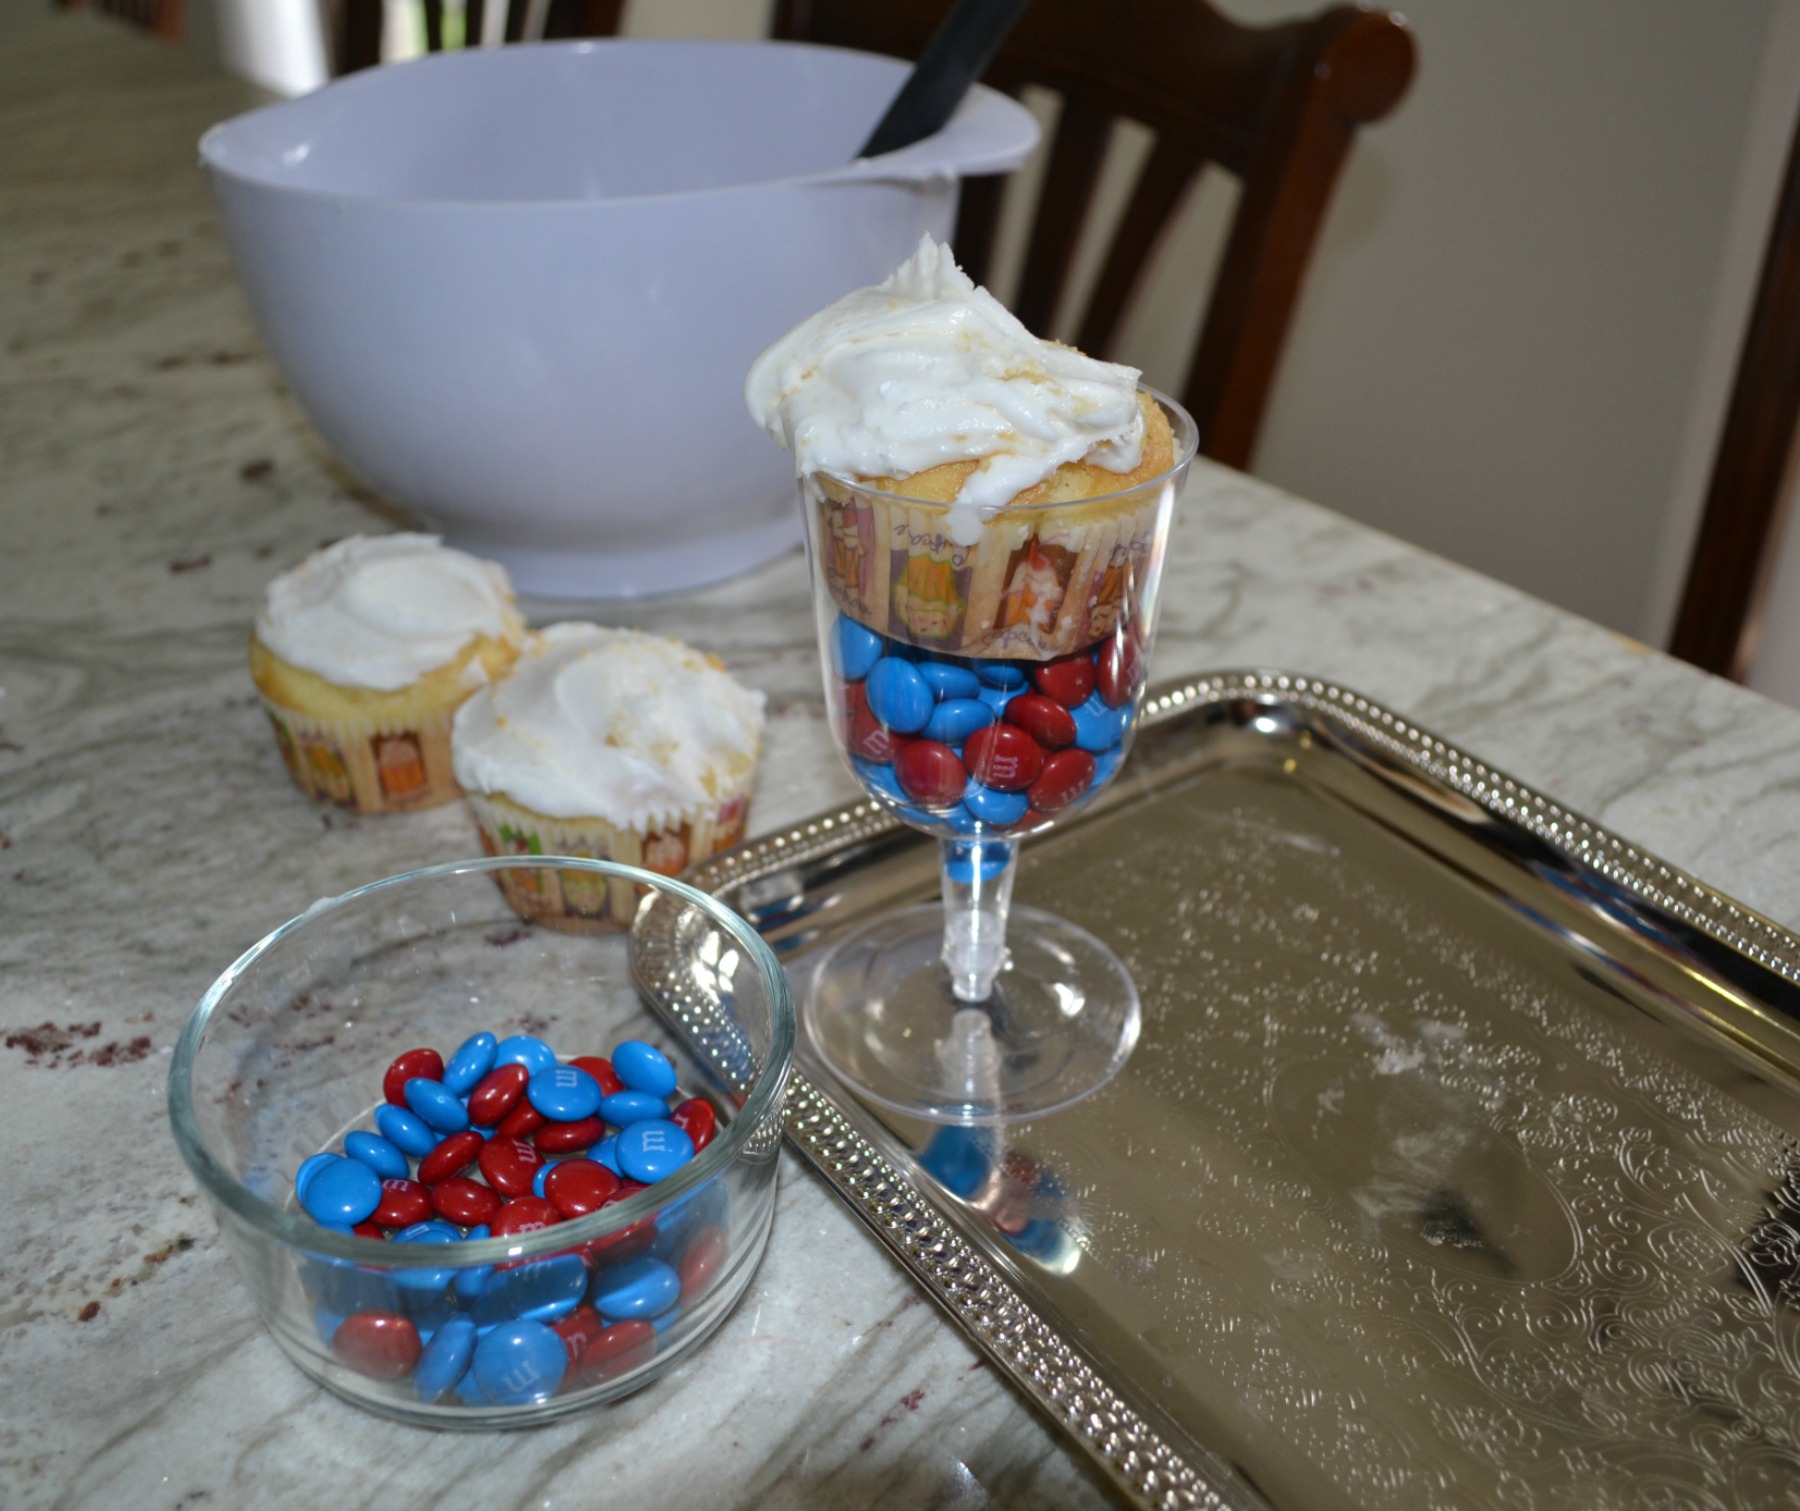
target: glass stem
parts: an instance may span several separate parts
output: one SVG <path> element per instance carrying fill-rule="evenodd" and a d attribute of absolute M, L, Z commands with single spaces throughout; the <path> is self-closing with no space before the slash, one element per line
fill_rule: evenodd
<path fill-rule="evenodd" d="M 1007 962 L 1006 928 L 1016 867 L 1017 841 L 1001 839 L 940 840 L 944 926 L 942 959 L 950 973 L 953 991 L 959 1001 L 973 1004 L 988 1001 L 995 978 Z"/>

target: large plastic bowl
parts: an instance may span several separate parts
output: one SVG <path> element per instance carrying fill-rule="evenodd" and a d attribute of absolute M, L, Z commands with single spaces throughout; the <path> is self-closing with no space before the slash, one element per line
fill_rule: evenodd
<path fill-rule="evenodd" d="M 717 582 L 775 558 L 799 539 L 790 462 L 746 416 L 740 385 L 755 354 L 794 323 L 850 290 L 886 277 L 927 233 L 949 235 L 958 176 L 1014 168 L 1037 140 L 1032 116 L 1011 98 L 978 88 L 939 134 L 902 152 L 851 164 L 852 155 L 901 84 L 906 64 L 840 49 L 770 43 L 617 41 L 523 46 L 449 54 L 364 73 L 214 127 L 200 142 L 238 271 L 273 358 L 326 441 L 373 487 L 463 548 L 501 561 L 525 592 L 579 598 L 636 596 Z"/>

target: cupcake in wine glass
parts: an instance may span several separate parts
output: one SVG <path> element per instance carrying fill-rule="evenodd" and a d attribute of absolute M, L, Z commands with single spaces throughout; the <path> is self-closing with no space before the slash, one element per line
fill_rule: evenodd
<path fill-rule="evenodd" d="M 1123 760 L 1141 697 L 1171 506 L 1195 446 L 1194 426 L 1179 407 L 1140 388 L 1137 371 L 1035 338 L 930 239 L 885 283 L 852 293 L 791 331 L 758 359 L 745 386 L 750 411 L 796 458 L 834 730 L 852 767 L 870 793 L 943 842 L 944 907 L 888 919 L 837 947 L 817 970 L 807 1022 L 825 1058 L 874 1100 L 921 1115 L 955 1119 L 1027 1116 L 1087 1094 L 1115 1072 L 1136 1038 L 1137 999 L 1128 974 L 1104 943 L 1061 919 L 1008 909 L 1017 840 L 1090 801 Z"/>

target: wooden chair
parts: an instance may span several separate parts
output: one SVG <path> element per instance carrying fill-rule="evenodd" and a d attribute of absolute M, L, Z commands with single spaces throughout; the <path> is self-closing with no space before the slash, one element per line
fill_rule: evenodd
<path fill-rule="evenodd" d="M 492 29 L 495 41 L 511 42 L 586 36 L 611 36 L 617 33 L 625 0 L 466 0 L 465 35 L 474 42 Z M 383 0 L 340 0 L 334 25 L 336 73 L 345 74 L 380 63 L 383 13 Z M 423 0 L 427 50 L 435 52 L 444 48 L 444 0 Z"/>
<path fill-rule="evenodd" d="M 1076 345 L 1105 356 L 1159 236 L 1205 164 L 1217 164 L 1241 180 L 1241 192 L 1181 396 L 1199 426 L 1203 454 L 1236 467 L 1249 464 L 1299 290 L 1336 180 L 1358 129 L 1387 115 L 1404 95 L 1416 65 L 1413 37 L 1399 17 L 1343 5 L 1308 19 L 1266 28 L 1242 27 L 1195 0 L 1032 0 L 986 76 L 986 82 L 1014 94 L 1030 84 L 1054 89 L 1063 98 L 1013 309 L 1028 327 L 1045 332 L 1062 299 L 1114 121 L 1130 118 L 1156 136 L 1077 325 Z M 915 58 L 949 6 L 946 0 L 777 0 L 776 35 Z M 965 183 L 955 243 L 959 262 L 980 282 L 989 272 L 1002 181 L 990 178 Z"/>
<path fill-rule="evenodd" d="M 141 27 L 157 37 L 170 41 L 181 41 L 185 34 L 186 0 L 92 0 L 95 9 Z M 57 0 L 60 9 L 81 9 L 87 7 L 89 0 Z"/>
<path fill-rule="evenodd" d="M 1761 614 L 1800 460 L 1800 197 L 1800 126 L 1797 122 L 1712 472 L 1702 516 L 1668 648 L 1671 653 L 1704 669 L 1742 682 L 1754 659 Z"/>

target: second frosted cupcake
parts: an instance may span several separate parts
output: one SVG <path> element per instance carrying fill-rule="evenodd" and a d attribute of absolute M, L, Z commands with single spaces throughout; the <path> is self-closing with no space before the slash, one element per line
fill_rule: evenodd
<path fill-rule="evenodd" d="M 452 741 L 454 766 L 489 854 L 563 854 L 615 860 L 670 875 L 743 837 L 763 726 L 763 694 L 737 685 L 719 662 L 676 641 L 633 631 L 570 623 L 546 627 L 506 679 L 473 695 L 456 715 Z M 637 902 L 624 884 L 604 885 L 582 875 L 519 873 L 502 880 L 510 904 L 524 916 L 572 932 L 628 926 Z"/>

